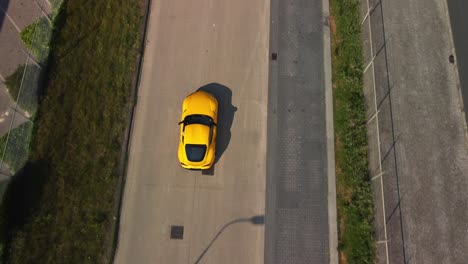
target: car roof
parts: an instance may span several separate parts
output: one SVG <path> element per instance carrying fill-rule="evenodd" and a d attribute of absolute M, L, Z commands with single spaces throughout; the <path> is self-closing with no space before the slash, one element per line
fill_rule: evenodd
<path fill-rule="evenodd" d="M 186 126 L 185 125 L 184 134 L 184 144 L 197 144 L 208 145 L 209 143 L 209 139 L 210 127 L 205 125 L 199 124 L 191 124 Z"/>

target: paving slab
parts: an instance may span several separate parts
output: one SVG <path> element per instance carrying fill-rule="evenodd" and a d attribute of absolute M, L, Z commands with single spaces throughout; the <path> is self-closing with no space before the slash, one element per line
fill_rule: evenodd
<path fill-rule="evenodd" d="M 327 144 L 325 103 L 324 40 L 324 22 L 327 18 L 323 13 L 321 0 L 306 1 L 300 0 L 282 1 L 272 0 L 270 52 L 278 55 L 270 58 L 268 132 L 267 200 L 265 239 L 265 263 L 329 263 L 330 259 L 328 211 Z"/>

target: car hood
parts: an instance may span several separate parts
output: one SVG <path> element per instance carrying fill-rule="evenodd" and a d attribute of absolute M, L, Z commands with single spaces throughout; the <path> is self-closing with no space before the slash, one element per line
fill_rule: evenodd
<path fill-rule="evenodd" d="M 217 102 L 215 98 L 211 95 L 205 92 L 198 92 L 191 95 L 185 99 L 183 106 L 183 115 L 186 116 L 193 114 L 201 114 L 209 116 L 214 118 L 217 110 Z"/>

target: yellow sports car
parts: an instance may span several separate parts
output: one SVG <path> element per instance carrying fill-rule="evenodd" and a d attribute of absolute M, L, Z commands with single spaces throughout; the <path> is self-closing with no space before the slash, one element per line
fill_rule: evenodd
<path fill-rule="evenodd" d="M 187 169 L 206 170 L 211 168 L 215 160 L 215 150 L 217 130 L 217 125 L 218 103 L 214 96 L 209 93 L 202 91 L 198 91 L 187 96 L 183 102 L 182 115 L 180 123 L 180 141 L 178 151 L 178 156 L 181 166 Z"/>

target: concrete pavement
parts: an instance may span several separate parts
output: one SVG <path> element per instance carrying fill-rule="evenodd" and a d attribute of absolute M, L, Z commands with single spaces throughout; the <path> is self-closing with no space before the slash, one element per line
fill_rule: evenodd
<path fill-rule="evenodd" d="M 264 232 L 263 221 L 250 221 L 251 217 L 262 220 L 265 208 L 266 143 L 268 79 L 269 0 L 216 1 L 212 0 L 195 1 L 187 0 L 157 0 L 152 3 L 136 113 L 132 134 L 127 179 L 124 195 L 117 252 L 115 263 L 225 263 L 263 263 Z M 220 122 L 218 145 L 222 153 L 211 175 L 183 170 L 177 162 L 178 126 L 182 101 L 185 96 L 203 86 L 212 83 L 208 88 L 218 91 L 222 102 L 220 106 Z M 170 240 L 170 225 L 184 226 L 183 240 Z"/>

